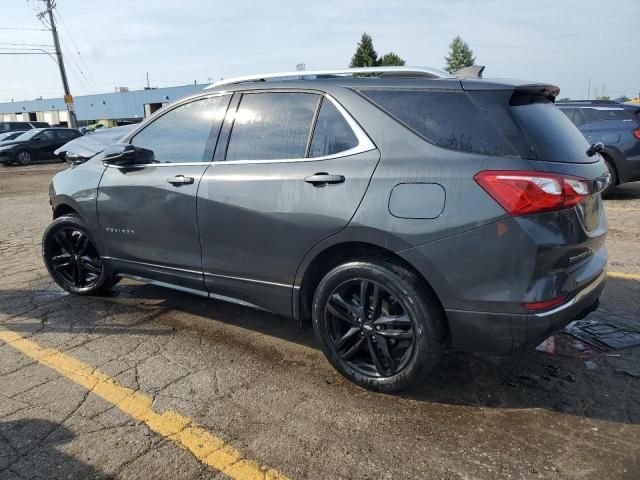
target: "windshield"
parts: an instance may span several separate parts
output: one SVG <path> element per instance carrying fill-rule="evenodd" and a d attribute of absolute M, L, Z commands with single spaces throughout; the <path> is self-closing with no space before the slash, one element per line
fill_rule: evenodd
<path fill-rule="evenodd" d="M 22 141 L 31 139 L 41 132 L 41 130 L 39 129 L 33 129 L 22 134 L 15 138 L 15 140 Z"/>

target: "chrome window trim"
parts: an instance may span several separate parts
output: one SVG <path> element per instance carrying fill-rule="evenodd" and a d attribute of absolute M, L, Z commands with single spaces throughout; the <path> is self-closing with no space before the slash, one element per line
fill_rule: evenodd
<path fill-rule="evenodd" d="M 281 163 L 307 162 L 328 160 L 347 157 L 378 149 L 366 133 L 344 107 L 334 98 L 329 94 L 325 93 L 324 97 L 333 103 L 336 108 L 343 117 L 356 136 L 358 143 L 355 147 L 334 154 L 316 157 L 309 157 L 285 159 L 245 160 L 225 160 L 206 162 L 164 163 L 156 163 L 127 166 L 121 166 L 105 164 L 108 167 L 122 169 L 176 166 L 221 165 L 262 164 Z M 129 142 L 133 135 L 124 142 Z M 266 90 L 263 92 L 268 92 L 272 90 Z"/>

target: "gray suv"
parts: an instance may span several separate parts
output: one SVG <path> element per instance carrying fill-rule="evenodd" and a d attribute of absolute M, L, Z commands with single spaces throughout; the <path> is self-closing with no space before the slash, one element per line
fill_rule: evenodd
<path fill-rule="evenodd" d="M 605 245 L 606 220 L 599 192 L 607 186 L 608 176 L 604 161 L 553 102 L 559 91 L 556 86 L 523 82 L 457 78 L 437 70 L 387 67 L 246 77 L 215 84 L 156 113 L 117 144 L 53 177 L 50 192 L 54 220 L 43 235 L 43 256 L 51 276 L 64 290 L 81 295 L 101 294 L 123 276 L 212 298 L 235 302 L 312 323 L 320 347 L 337 370 L 359 386 L 392 392 L 422 379 L 446 348 L 471 351 L 509 352 L 532 346 L 555 330 L 595 309 L 605 284 L 607 256 Z"/>

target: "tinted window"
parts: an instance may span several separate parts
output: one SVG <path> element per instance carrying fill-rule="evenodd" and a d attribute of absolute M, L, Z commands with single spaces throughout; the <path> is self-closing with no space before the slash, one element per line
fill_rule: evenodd
<path fill-rule="evenodd" d="M 536 97 L 526 96 L 526 101 L 516 102 L 511 108 L 517 121 L 535 153 L 537 158 L 541 160 L 574 163 L 586 163 L 597 161 L 597 157 L 588 157 L 585 152 L 590 146 L 581 132 L 573 124 L 554 104 L 544 97 Z"/>
<path fill-rule="evenodd" d="M 322 103 L 318 117 L 314 128 L 313 137 L 309 152 L 309 157 L 317 157 L 335 154 L 356 147 L 358 143 L 357 138 L 345 119 L 339 112 L 335 105 L 329 100 L 325 98 Z"/>
<path fill-rule="evenodd" d="M 57 138 L 56 132 L 52 130 L 43 130 L 39 136 L 42 140 L 53 140 Z"/>
<path fill-rule="evenodd" d="M 588 121 L 591 122 L 611 120 L 631 120 L 628 112 L 622 109 L 606 108 L 584 108 L 583 111 Z"/>
<path fill-rule="evenodd" d="M 580 109 L 575 109 L 572 119 L 573 122 L 576 126 L 580 126 L 585 124 L 588 123 L 588 122 L 582 110 Z"/>
<path fill-rule="evenodd" d="M 56 134 L 59 139 L 70 139 L 76 136 L 76 134 L 74 130 L 62 129 L 58 129 L 60 130 L 55 130 Z"/>
<path fill-rule="evenodd" d="M 259 93 L 243 95 L 237 110 L 226 156 L 226 160 L 258 160 L 304 158 L 313 118 L 319 101 L 319 96 L 314 94 L 294 93 Z"/>
<path fill-rule="evenodd" d="M 147 149 L 152 150 L 156 161 L 166 163 L 208 161 L 212 159 L 217 137 L 230 97 L 226 95 L 197 100 L 180 106 L 160 116 L 146 127 L 132 139 L 131 143 L 136 146 Z"/>
<path fill-rule="evenodd" d="M 482 113 L 476 108 L 463 92 L 442 92 L 411 90 L 366 90 L 360 92 L 421 136 L 437 145 L 456 150 L 495 155 L 514 155 L 515 153 Z"/>

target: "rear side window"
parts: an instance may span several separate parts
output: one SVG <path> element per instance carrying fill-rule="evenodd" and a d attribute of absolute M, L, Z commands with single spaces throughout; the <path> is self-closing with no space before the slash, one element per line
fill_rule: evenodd
<path fill-rule="evenodd" d="M 312 142 L 309 151 L 308 157 L 320 157 L 339 153 L 348 150 L 357 146 L 358 142 L 356 136 L 345 119 L 331 101 L 325 98 L 322 103 L 315 125 Z"/>
<path fill-rule="evenodd" d="M 488 120 L 474 105 L 464 92 L 446 92 L 419 90 L 377 90 L 360 90 L 360 93 L 372 101 L 413 131 L 427 140 L 440 146 L 455 150 L 492 155 L 515 155 L 514 151 Z"/>
<path fill-rule="evenodd" d="M 623 109 L 609 108 L 584 108 L 583 111 L 586 117 L 589 122 L 605 121 L 610 120 L 618 121 L 625 120 L 629 121 L 631 118 L 628 112 Z"/>
<path fill-rule="evenodd" d="M 597 161 L 597 157 L 589 157 L 585 154 L 590 145 L 583 135 L 555 104 L 543 96 L 515 95 L 511 102 L 511 110 L 517 122 L 530 145 L 537 159 L 556 162 L 577 163 L 588 163 Z"/>
<path fill-rule="evenodd" d="M 208 161 L 212 160 L 218 134 L 230 99 L 230 95 L 223 95 L 196 100 L 179 106 L 172 110 L 158 117 L 133 138 L 131 143 L 136 146 L 153 151 L 155 161 L 163 163 L 178 163 Z"/>
<path fill-rule="evenodd" d="M 237 110 L 226 154 L 226 160 L 264 160 L 304 158 L 314 116 L 320 99 L 319 95 L 303 93 L 249 93 L 243 95 Z"/>

